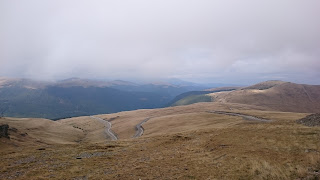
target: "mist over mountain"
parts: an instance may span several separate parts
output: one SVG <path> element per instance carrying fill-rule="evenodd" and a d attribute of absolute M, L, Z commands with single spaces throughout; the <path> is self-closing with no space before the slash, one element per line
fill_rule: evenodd
<path fill-rule="evenodd" d="M 53 80 L 64 79 L 71 77 L 79 77 L 83 79 L 114 79 L 148 81 L 159 79 L 177 78 L 187 81 L 206 83 L 212 82 L 234 84 L 252 84 L 272 79 L 300 83 L 319 84 L 320 30 L 319 12 L 320 2 L 315 0 L 310 1 L 290 0 L 272 0 L 261 2 L 250 0 L 239 1 L 235 0 L 222 1 L 202 0 L 150 1 L 146 0 L 117 2 L 95 0 L 91 1 L 61 0 L 50 1 L 30 0 L 17 3 L 11 0 L 1 0 L 0 5 L 0 22 L 1 26 L 0 37 L 0 76 L 20 77 L 44 80 L 49 79 Z"/>
<path fill-rule="evenodd" d="M 38 81 L 29 79 L 9 78 L 0 78 L 0 112 L 2 116 L 23 117 L 37 117 L 53 119 L 58 119 L 68 117 L 88 115 L 103 113 L 111 113 L 128 110 L 157 108 L 166 106 L 173 98 L 182 93 L 189 91 L 206 89 L 208 86 L 199 84 L 176 80 L 180 83 L 175 84 L 167 82 L 157 82 L 145 84 L 139 84 L 121 80 L 107 81 L 72 78 L 56 81 Z"/>

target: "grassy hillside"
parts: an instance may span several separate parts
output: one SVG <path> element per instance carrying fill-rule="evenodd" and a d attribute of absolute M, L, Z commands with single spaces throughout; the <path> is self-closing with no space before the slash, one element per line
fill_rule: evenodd
<path fill-rule="evenodd" d="M 310 113 L 281 112 L 281 108 L 285 109 L 314 111 L 318 101 L 318 86 L 312 86 L 289 83 L 266 83 L 234 91 L 210 93 L 210 98 L 214 98 L 215 102 L 203 102 L 194 104 L 156 109 L 143 109 L 132 111 L 124 111 L 112 114 L 105 114 L 95 115 L 102 119 L 96 119 L 86 116 L 52 121 L 45 119 L 38 119 L 0 118 L 0 125 L 5 124 L 9 125 L 9 138 L 0 137 L 0 179 L 152 179 L 319 179 L 320 163 L 320 126 L 310 127 L 297 123 L 299 119 L 303 118 Z M 67 92 L 64 87 L 57 87 L 62 89 L 45 90 L 51 96 L 61 97 L 65 104 L 76 101 L 80 96 L 100 102 L 97 96 L 106 89 L 93 89 L 70 88 Z M 118 141 L 111 141 L 106 132 L 107 128 L 104 119 L 112 124 L 112 131 L 117 134 Z M 133 138 L 137 130 L 136 126 L 144 121 L 142 137 Z M 31 93 L 25 97 L 42 96 L 40 91 Z M 194 99 L 190 98 L 188 102 L 195 102 L 199 97 Z M 109 94 L 114 91 L 114 97 L 118 90 L 110 90 Z M 7 91 L 7 95 L 15 93 Z"/>
<path fill-rule="evenodd" d="M 320 112 L 320 85 L 308 85 L 298 84 L 286 82 L 278 82 L 270 81 L 268 82 L 260 83 L 256 85 L 246 88 L 230 92 L 222 93 L 214 93 L 210 94 L 214 101 L 219 102 L 225 102 L 247 104 L 255 105 L 260 106 L 267 107 L 271 109 L 279 111 L 298 112 Z"/>
<path fill-rule="evenodd" d="M 46 119 L 24 118 L 11 118 L 5 117 L 7 118 L 0 118 L 0 124 L 9 124 L 9 133 L 11 144 L 14 148 L 18 144 L 23 147 L 24 146 L 29 147 L 36 146 L 40 144 L 76 144 L 80 139 L 84 137 L 83 131 L 75 126 L 67 125 L 59 122 Z M 1 138 L 1 140 L 5 140 L 5 138 Z M 6 148 L 3 145 L 2 148 Z M 16 145 L 13 143 L 17 143 Z"/>
<path fill-rule="evenodd" d="M 209 102 L 212 100 L 210 100 L 206 97 L 200 95 L 205 95 L 211 93 L 219 92 L 230 91 L 235 90 L 240 88 L 238 87 L 219 87 L 221 88 L 216 88 L 199 91 L 191 91 L 183 93 L 175 97 L 168 105 L 169 106 L 186 105 L 199 102 Z"/>
<path fill-rule="evenodd" d="M 280 81 L 267 81 L 258 84 L 240 89 L 229 91 L 221 91 L 211 92 L 205 93 L 207 91 L 202 91 L 207 95 L 192 95 L 192 92 L 183 94 L 177 97 L 177 101 L 174 102 L 173 105 L 185 105 L 193 103 L 202 102 L 210 102 L 210 100 L 207 96 L 211 97 L 211 101 L 215 102 L 230 103 L 235 103 L 252 105 L 265 107 L 274 110 L 278 111 L 299 112 L 320 112 L 320 85 L 306 85 Z"/>
<path fill-rule="evenodd" d="M 7 123 L 12 128 L 17 128 L 17 133 L 11 132 L 12 139 L 0 139 L 2 161 L 0 163 L 0 179 L 7 179 L 11 178 L 20 179 L 158 179 L 297 179 L 318 179 L 320 167 L 320 141 L 320 127 L 308 127 L 295 122 L 308 114 L 284 112 L 266 111 L 253 106 L 225 103 L 199 103 L 187 106 L 181 106 L 159 109 L 130 111 L 113 114 L 98 115 L 102 118 L 112 122 L 113 129 L 120 137 L 120 141 L 103 141 L 104 126 L 93 119 L 88 117 L 81 117 L 56 121 L 42 120 L 46 123 L 41 123 L 37 120 L 26 121 L 17 119 L 5 118 L 0 119 L 0 124 Z M 270 122 L 249 121 L 235 116 L 209 113 L 210 110 L 229 111 L 236 113 L 240 113 L 271 120 Z M 153 117 L 143 125 L 145 132 L 142 137 L 135 139 L 131 138 L 135 131 L 134 126 L 147 117 Z M 24 136 L 18 135 L 24 133 L 29 134 Z"/>
<path fill-rule="evenodd" d="M 177 101 L 170 106 L 174 106 L 187 105 L 192 104 L 200 102 L 211 102 L 211 97 L 207 95 L 192 95 L 188 96 Z"/>

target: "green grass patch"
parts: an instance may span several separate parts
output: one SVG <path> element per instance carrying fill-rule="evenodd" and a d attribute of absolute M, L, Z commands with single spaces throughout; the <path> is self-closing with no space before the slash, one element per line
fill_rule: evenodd
<path fill-rule="evenodd" d="M 187 105 L 196 103 L 201 102 L 210 102 L 212 101 L 210 96 L 206 95 L 190 95 L 192 96 L 188 96 L 174 103 L 172 106 L 176 106 Z"/>

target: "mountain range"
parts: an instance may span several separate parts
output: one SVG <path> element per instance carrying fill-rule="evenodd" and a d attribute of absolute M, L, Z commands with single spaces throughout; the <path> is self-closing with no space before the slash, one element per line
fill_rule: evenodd
<path fill-rule="evenodd" d="M 209 87 L 204 85 L 188 82 L 176 79 L 171 79 L 171 82 L 156 82 L 141 84 L 120 80 L 108 81 L 73 78 L 57 81 L 38 81 L 29 79 L 7 78 L 0 78 L 0 112 L 1 116 L 21 117 L 33 117 L 53 119 L 58 119 L 76 116 L 90 115 L 104 113 L 111 113 L 128 110 L 157 108 L 166 106 L 173 99 L 178 95 L 185 92 L 204 89 Z"/>
<path fill-rule="evenodd" d="M 319 112 L 320 106 L 320 85 L 306 85 L 280 81 L 268 81 L 245 87 L 226 87 L 212 88 L 209 86 L 184 81 L 177 79 L 171 79 L 166 82 L 156 82 L 141 84 L 120 80 L 108 81 L 73 78 L 57 81 L 38 81 L 29 79 L 7 78 L 0 78 L 0 116 L 46 118 L 54 120 L 59 119 L 77 116 L 91 115 L 104 113 L 113 113 L 123 111 L 141 109 L 150 109 L 171 106 L 186 105 L 201 102 L 212 102 L 235 103 L 262 106 L 274 110 L 296 112 Z"/>
<path fill-rule="evenodd" d="M 279 81 L 266 81 L 250 86 L 242 88 L 237 87 L 231 88 L 225 88 L 211 89 L 204 91 L 199 91 L 202 93 L 183 93 L 188 94 L 171 102 L 171 106 L 182 105 L 186 105 L 199 102 L 208 102 L 231 103 L 243 104 L 259 106 L 270 109 L 275 111 L 298 112 L 305 113 L 320 112 L 320 85 L 314 85 L 298 84 L 289 82 Z M 215 92 L 215 90 L 222 90 L 224 91 Z"/>
<path fill-rule="evenodd" d="M 26 118 L 0 117 L 0 152 L 2 156 L 0 163 L 0 179 L 132 179 L 205 179 L 209 177 L 213 179 L 319 179 L 320 147 L 319 141 L 320 133 L 320 114 L 309 114 L 319 112 L 320 103 L 320 86 L 299 84 L 280 81 L 268 81 L 245 87 L 212 88 L 203 90 L 192 90 L 181 94 L 172 99 L 170 107 L 127 111 L 121 109 L 148 107 L 162 103 L 168 103 L 168 99 L 160 101 L 164 96 L 181 89 L 188 90 L 184 86 L 167 83 L 155 83 L 142 85 L 120 81 L 110 82 L 98 82 L 73 78 L 58 82 L 40 82 L 28 80 L 1 81 L 0 93 L 2 100 L 1 108 L 9 105 L 9 111 L 1 111 L 5 113 L 36 115 L 46 112 L 45 116 L 60 117 L 64 115 L 74 116 L 83 114 L 106 113 L 97 115 L 67 118 L 54 121 L 41 118 Z M 136 89 L 150 87 L 148 92 L 135 91 Z M 106 114 L 107 110 L 121 112 Z M 123 91 L 114 87 L 123 88 Z"/>

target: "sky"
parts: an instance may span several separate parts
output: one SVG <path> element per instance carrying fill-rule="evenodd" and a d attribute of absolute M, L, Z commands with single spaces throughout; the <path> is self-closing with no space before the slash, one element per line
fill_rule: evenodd
<path fill-rule="evenodd" d="M 74 77 L 94 79 L 152 80 L 175 78 L 202 83 L 220 83 L 249 84 L 269 80 L 280 80 L 310 84 L 320 84 L 320 0 L 314 0 L 198 0 L 76 0 L 0 0 L 0 76 L 29 78 L 43 80 L 54 80 Z"/>

